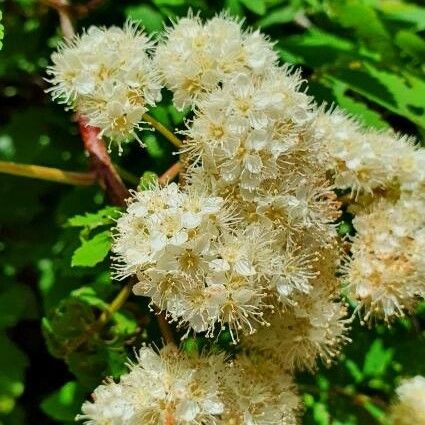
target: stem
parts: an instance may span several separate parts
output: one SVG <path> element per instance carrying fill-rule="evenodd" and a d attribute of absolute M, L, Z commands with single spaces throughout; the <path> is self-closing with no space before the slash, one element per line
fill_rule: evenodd
<path fill-rule="evenodd" d="M 176 162 L 159 177 L 158 181 L 160 185 L 164 185 L 168 184 L 168 182 L 172 181 L 181 171 L 182 170 L 182 166 L 180 162 Z"/>
<path fill-rule="evenodd" d="M 11 162 L 0 161 L 0 173 L 32 178 L 80 186 L 87 186 L 95 183 L 95 176 L 93 172 L 86 173 L 65 171 L 57 168 L 26 164 L 19 164 Z"/>
<path fill-rule="evenodd" d="M 119 175 L 115 169 L 107 152 L 106 148 L 99 135 L 100 131 L 99 129 L 88 125 L 85 118 L 79 115 L 78 121 L 80 132 L 85 148 L 89 154 L 93 171 L 95 173 L 99 183 L 105 190 L 114 204 L 120 206 L 125 206 L 126 204 L 125 200 L 129 197 L 129 193 L 122 181 Z"/>
<path fill-rule="evenodd" d="M 173 333 L 165 316 L 164 312 L 163 312 L 156 310 L 157 322 L 162 336 L 166 344 L 175 345 L 176 345 Z"/>
<path fill-rule="evenodd" d="M 178 148 L 180 148 L 183 144 L 181 140 L 173 133 L 169 130 L 166 127 L 151 116 L 149 114 L 145 113 L 143 116 L 143 120 L 148 123 L 155 129 L 171 142 L 172 144 Z"/>

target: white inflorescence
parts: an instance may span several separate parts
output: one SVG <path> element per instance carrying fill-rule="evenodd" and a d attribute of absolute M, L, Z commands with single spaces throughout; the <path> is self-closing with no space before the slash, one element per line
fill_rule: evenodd
<path fill-rule="evenodd" d="M 337 109 L 327 112 L 302 90 L 304 83 L 299 73 L 279 64 L 271 43 L 258 31 L 242 31 L 241 23 L 223 14 L 205 22 L 191 14 L 169 27 L 157 46 L 135 25 L 106 29 L 93 28 L 60 48 L 50 69 L 53 96 L 76 110 L 104 135 L 118 143 L 135 137 L 146 110 L 160 99 L 161 83 L 173 92 L 174 105 L 179 109 L 190 107 L 193 113 L 183 133 L 185 137 L 181 151 L 186 173 L 180 188 L 175 183 L 132 193 L 127 209 L 117 221 L 113 243 L 115 278 L 137 277 L 134 294 L 150 297 L 150 304 L 178 325 L 213 338 L 227 327 L 234 343 L 242 339 L 242 351 L 231 363 L 218 354 L 189 358 L 168 347 L 158 353 L 143 347 L 137 361 L 119 383 L 109 382 L 95 390 L 93 403 L 84 403 L 82 419 L 89 425 L 183 424 L 296 425 L 298 402 L 289 377 L 298 369 L 313 369 L 319 357 L 328 364 L 339 354 L 347 333 L 346 305 L 342 302 L 337 274 L 341 258 L 347 258 L 342 268 L 348 296 L 356 301 L 365 318 L 382 317 L 389 320 L 413 309 L 425 293 L 425 221 L 423 213 L 425 201 L 425 151 L 416 147 L 414 141 L 391 132 L 369 130 Z M 348 255 L 344 255 L 334 224 L 340 216 L 342 202 L 354 216 L 355 235 L 345 239 Z M 409 386 L 423 392 L 424 383 L 418 378 L 401 386 L 398 413 L 406 406 L 423 413 Z"/>
<path fill-rule="evenodd" d="M 425 218 L 424 213 L 425 201 L 408 197 L 402 197 L 395 205 L 384 202 L 377 203 L 370 213 L 360 214 L 354 219 L 353 223 L 357 231 L 351 249 L 353 257 L 348 265 L 346 274 L 349 285 L 349 295 L 360 302 L 366 311 L 366 320 L 371 316 L 382 316 L 387 320 L 392 317 L 402 315 L 405 309 L 412 310 L 417 302 L 417 297 L 425 298 L 425 266 L 422 255 L 425 251 Z"/>
<path fill-rule="evenodd" d="M 199 16 L 189 16 L 178 20 L 172 27 L 168 28 L 163 42 L 156 49 L 155 63 L 160 71 L 166 87 L 173 91 L 175 106 L 180 109 L 191 106 L 208 92 L 214 89 L 229 76 L 238 73 L 249 73 L 254 76 L 264 75 L 277 60 L 277 56 L 267 38 L 258 31 L 242 31 L 240 22 L 225 15 L 217 16 L 203 24 Z"/>
<path fill-rule="evenodd" d="M 53 65 L 49 67 L 48 72 L 52 77 L 50 81 L 52 85 L 51 91 L 53 98 L 67 104 L 88 119 L 89 125 L 100 128 L 101 134 L 119 143 L 136 137 L 135 132 L 138 128 L 148 107 L 153 105 L 161 99 L 161 86 L 149 55 L 155 45 L 136 24 L 128 23 L 123 29 L 115 27 L 107 28 L 91 27 L 82 35 L 62 44 L 57 52 L 52 55 Z"/>
<path fill-rule="evenodd" d="M 417 376 L 403 382 L 396 390 L 398 398 L 397 402 L 392 407 L 391 413 L 392 425 L 410 425 L 415 424 L 420 425 L 425 424 L 425 378 L 422 376 Z"/>
<path fill-rule="evenodd" d="M 130 365 L 129 373 L 122 375 L 119 383 L 108 381 L 93 392 L 93 402 L 85 402 L 77 419 L 84 420 L 87 425 L 137 425 L 141 424 L 152 425 L 164 424 L 183 425 L 200 424 L 207 425 L 219 424 L 264 425 L 295 425 L 299 402 L 290 378 L 271 364 L 266 367 L 252 364 L 247 358 L 241 358 L 233 363 L 225 363 L 222 355 L 187 357 L 178 353 L 174 347 L 164 347 L 158 355 L 152 348 L 145 347 L 140 350 L 136 363 Z"/>
<path fill-rule="evenodd" d="M 216 324 L 229 327 L 235 339 L 240 329 L 252 332 L 255 324 L 262 322 L 265 292 L 274 277 L 274 255 L 267 237 L 254 225 L 243 229 L 238 226 L 238 221 L 227 208 L 222 198 L 198 193 L 192 188 L 184 192 L 179 190 L 175 183 L 163 187 L 135 193 L 126 213 L 117 221 L 114 249 L 117 258 L 116 273 L 119 278 L 136 273 L 139 282 L 134 287 L 135 294 L 149 296 L 154 304 L 180 323 L 185 324 L 197 332 L 206 331 L 212 334 Z"/>
<path fill-rule="evenodd" d="M 348 322 L 346 318 L 347 310 L 346 306 L 340 302 L 332 300 L 331 296 L 324 291 L 313 291 L 307 295 L 303 294 L 297 296 L 294 305 L 287 308 L 280 313 L 273 315 L 270 319 L 270 326 L 261 328 L 255 335 L 243 339 L 241 344 L 248 349 L 272 359 L 284 369 L 290 371 L 307 369 L 314 370 L 318 358 L 322 359 L 326 364 L 330 364 L 339 354 L 342 345 L 349 340 L 345 335 L 348 329 Z"/>

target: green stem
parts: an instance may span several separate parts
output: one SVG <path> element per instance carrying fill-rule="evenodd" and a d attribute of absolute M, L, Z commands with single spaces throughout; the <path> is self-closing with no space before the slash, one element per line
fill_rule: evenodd
<path fill-rule="evenodd" d="M 145 113 L 143 116 L 143 120 L 148 123 L 155 129 L 171 142 L 172 144 L 178 148 L 180 148 L 183 144 L 181 140 L 173 133 L 169 130 L 166 127 L 151 116 L 149 114 Z"/>
<path fill-rule="evenodd" d="M 35 165 L 25 164 L 19 164 L 11 162 L 0 161 L 0 173 L 44 180 L 67 184 L 85 186 L 95 184 L 95 177 L 94 173 L 87 173 L 65 171 L 60 169 Z"/>

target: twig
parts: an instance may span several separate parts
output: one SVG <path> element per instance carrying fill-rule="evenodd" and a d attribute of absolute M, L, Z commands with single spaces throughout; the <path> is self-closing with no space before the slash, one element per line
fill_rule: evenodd
<path fill-rule="evenodd" d="M 56 168 L 25 164 L 19 164 L 11 162 L 0 161 L 0 173 L 32 178 L 80 186 L 86 186 L 94 184 L 96 180 L 96 175 L 92 172 L 76 172 L 66 171 Z"/>
<path fill-rule="evenodd" d="M 169 183 L 171 181 L 181 172 L 182 168 L 182 166 L 180 162 L 176 162 L 159 177 L 158 181 L 160 185 L 165 185 Z"/>
<path fill-rule="evenodd" d="M 99 184 L 103 187 L 110 197 L 112 202 L 116 205 L 121 206 L 125 206 L 126 204 L 125 200 L 129 197 L 129 193 L 112 163 L 105 147 L 99 135 L 99 129 L 88 125 L 84 117 L 78 116 L 78 123 L 80 132 L 85 148 L 89 154 L 92 168 L 98 180 Z"/>
<path fill-rule="evenodd" d="M 143 120 L 148 123 L 155 129 L 159 132 L 166 138 L 175 146 L 179 149 L 183 144 L 181 140 L 173 133 L 169 130 L 166 127 L 151 116 L 149 114 L 145 113 L 143 116 Z"/>

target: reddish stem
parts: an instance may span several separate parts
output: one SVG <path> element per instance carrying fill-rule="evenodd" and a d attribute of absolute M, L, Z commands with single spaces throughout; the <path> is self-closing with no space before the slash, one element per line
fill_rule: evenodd
<path fill-rule="evenodd" d="M 182 169 L 182 165 L 180 162 L 176 162 L 161 175 L 158 180 L 159 184 L 163 186 L 167 184 L 171 181 L 180 173 Z"/>
<path fill-rule="evenodd" d="M 89 153 L 92 169 L 96 176 L 100 185 L 108 194 L 112 203 L 119 206 L 125 206 L 126 204 L 125 200 L 130 196 L 128 191 L 114 167 L 104 144 L 99 135 L 100 131 L 99 129 L 88 125 L 86 120 L 83 116 L 78 116 L 78 123 L 81 136 L 83 140 L 85 149 Z"/>

